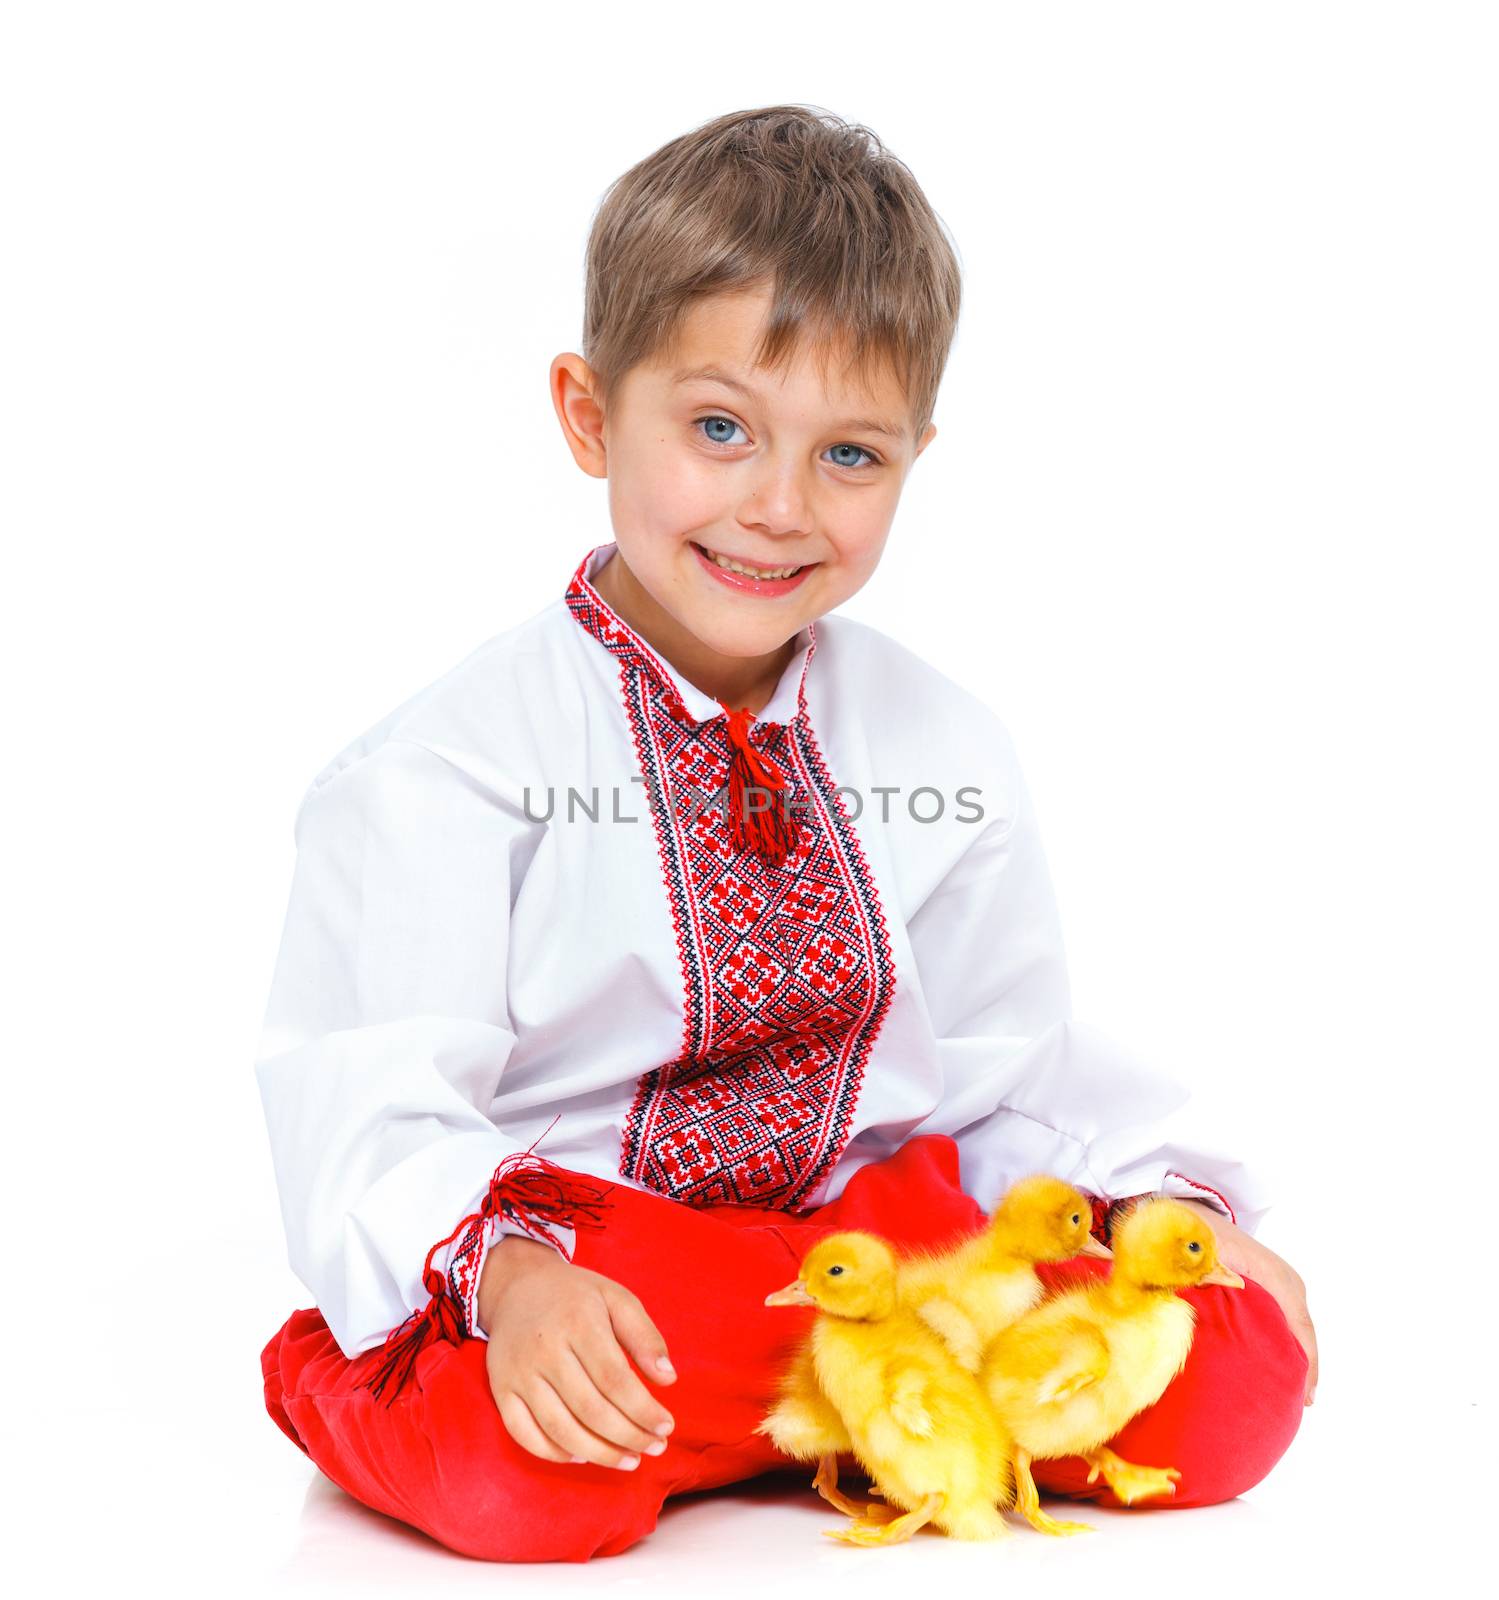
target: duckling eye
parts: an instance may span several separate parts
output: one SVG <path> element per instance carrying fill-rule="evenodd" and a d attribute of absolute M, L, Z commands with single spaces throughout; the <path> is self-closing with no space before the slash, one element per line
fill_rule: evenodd
<path fill-rule="evenodd" d="M 1200 1253 L 1202 1247 L 1199 1241 L 1190 1241 L 1188 1245 L 1189 1252 Z"/>
<path fill-rule="evenodd" d="M 1071 1218 L 1071 1223 L 1076 1226 L 1080 1221 L 1080 1213 L 1074 1213 Z"/>
<path fill-rule="evenodd" d="M 840 1265 L 833 1265 L 828 1270 L 828 1275 L 831 1276 L 841 1275 L 845 1269 Z"/>

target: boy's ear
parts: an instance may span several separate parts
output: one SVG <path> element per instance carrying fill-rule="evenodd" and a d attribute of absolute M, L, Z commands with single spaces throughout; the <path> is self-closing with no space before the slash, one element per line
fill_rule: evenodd
<path fill-rule="evenodd" d="M 555 357 L 549 371 L 549 389 L 565 440 L 578 465 L 585 473 L 598 478 L 607 478 L 603 411 L 594 396 L 596 387 L 594 371 L 582 356 L 571 351 Z"/>
<path fill-rule="evenodd" d="M 915 453 L 918 457 L 934 437 L 937 431 L 935 424 L 929 423 L 924 433 L 918 441 Z"/>

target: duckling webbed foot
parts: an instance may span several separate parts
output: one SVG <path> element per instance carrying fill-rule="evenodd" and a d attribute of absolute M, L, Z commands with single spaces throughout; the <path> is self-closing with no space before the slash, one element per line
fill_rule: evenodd
<path fill-rule="evenodd" d="M 1087 1482 L 1092 1484 L 1102 1475 L 1116 1498 L 1127 1505 L 1148 1497 L 1173 1494 L 1181 1475 L 1176 1469 L 1148 1467 L 1129 1462 L 1107 1448 L 1100 1447 L 1082 1456 L 1091 1466 Z"/>
<path fill-rule="evenodd" d="M 1017 1451 L 1014 1460 L 1015 1492 L 1015 1509 L 1035 1530 L 1049 1535 L 1062 1536 L 1094 1531 L 1091 1524 L 1055 1519 L 1041 1509 L 1038 1491 L 1030 1469 L 1032 1457 L 1026 1451 Z"/>
<path fill-rule="evenodd" d="M 869 1546 L 894 1544 L 908 1540 L 940 1511 L 946 1499 L 943 1494 L 935 1492 L 926 1496 L 916 1508 L 880 1525 L 870 1519 L 852 1523 L 836 1529 L 824 1529 L 825 1536 L 847 1543 Z M 892 1509 L 888 1507 L 880 1507 L 881 1512 Z"/>
<path fill-rule="evenodd" d="M 861 1520 L 868 1524 L 877 1525 L 891 1522 L 904 1514 L 900 1507 L 881 1500 L 877 1502 L 873 1500 L 862 1508 Z M 877 1489 L 870 1492 L 877 1494 L 881 1492 Z"/>
<path fill-rule="evenodd" d="M 869 1492 L 873 1499 L 862 1507 L 861 1515 L 864 1520 L 877 1524 L 891 1522 L 903 1513 L 900 1507 L 889 1503 L 883 1490 L 876 1483 L 871 1483 Z"/>
<path fill-rule="evenodd" d="M 820 1457 L 817 1472 L 813 1480 L 813 1487 L 833 1507 L 851 1518 L 860 1519 L 872 1510 L 885 1509 L 853 1500 L 838 1489 L 838 1469 L 836 1453 L 828 1452 Z"/>

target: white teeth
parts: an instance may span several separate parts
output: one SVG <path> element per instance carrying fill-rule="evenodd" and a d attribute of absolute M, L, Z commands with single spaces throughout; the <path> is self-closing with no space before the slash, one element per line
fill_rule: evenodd
<path fill-rule="evenodd" d="M 774 569 L 756 569 L 732 560 L 715 552 L 706 550 L 706 547 L 701 547 L 713 562 L 722 568 L 756 578 L 767 579 L 788 577 L 801 570 L 800 565 Z"/>

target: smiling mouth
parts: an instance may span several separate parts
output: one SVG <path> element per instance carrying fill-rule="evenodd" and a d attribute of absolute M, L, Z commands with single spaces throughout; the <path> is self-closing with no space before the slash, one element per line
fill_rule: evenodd
<path fill-rule="evenodd" d="M 709 560 L 721 568 L 754 578 L 763 580 L 788 578 L 802 571 L 804 567 L 815 563 L 767 568 L 754 567 L 710 549 L 693 541 L 695 548 Z"/>

